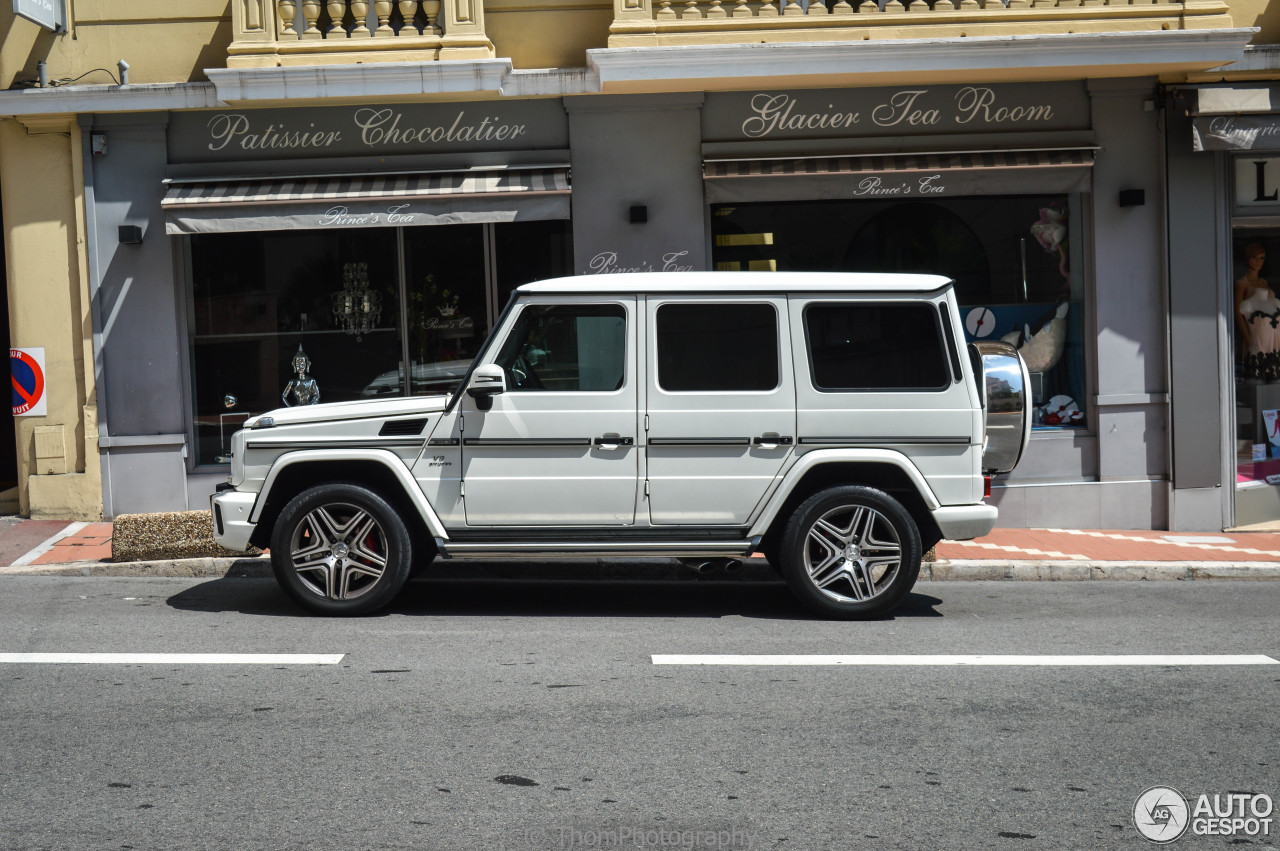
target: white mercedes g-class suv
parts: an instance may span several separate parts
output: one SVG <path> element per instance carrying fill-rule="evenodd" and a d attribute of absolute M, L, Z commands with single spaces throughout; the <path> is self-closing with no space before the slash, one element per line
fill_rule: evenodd
<path fill-rule="evenodd" d="M 518 559 L 529 556 L 666 556 L 689 560 L 738 559 L 762 552 L 804 604 L 826 616 L 848 618 L 882 615 L 900 602 L 917 580 L 922 554 L 940 539 L 971 539 L 992 529 L 997 509 L 984 503 L 991 474 L 1012 470 L 1029 441 L 1028 374 L 1019 354 L 1005 343 L 962 344 L 960 317 L 950 280 L 930 275 L 725 273 L 622 274 L 549 280 L 518 287 L 459 386 L 451 395 L 282 408 L 253 418 L 233 438 L 230 480 L 211 498 L 216 541 L 229 549 L 269 548 L 274 571 L 284 590 L 304 606 L 323 614 L 362 614 L 386 605 L 403 588 L 412 567 L 434 559 Z"/>

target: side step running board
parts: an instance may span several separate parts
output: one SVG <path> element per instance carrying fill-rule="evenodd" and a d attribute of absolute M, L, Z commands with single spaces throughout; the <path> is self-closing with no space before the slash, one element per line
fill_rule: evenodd
<path fill-rule="evenodd" d="M 515 558 L 532 555 L 554 555 L 572 557 L 631 556 L 639 557 L 724 558 L 750 556 L 759 545 L 762 535 L 750 538 L 727 541 L 587 541 L 539 541 L 535 542 L 487 541 L 451 541 L 436 537 L 435 542 L 440 556 L 445 559 L 487 558 Z"/>

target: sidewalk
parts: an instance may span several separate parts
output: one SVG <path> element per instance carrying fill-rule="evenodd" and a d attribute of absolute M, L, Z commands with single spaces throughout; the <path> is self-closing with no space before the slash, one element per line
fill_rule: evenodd
<path fill-rule="evenodd" d="M 1146 531 L 1025 529 L 999 529 L 975 541 L 939 543 L 936 561 L 923 566 L 920 579 L 939 581 L 973 579 L 1035 580 L 1123 579 L 1127 580 L 1280 579 L 1280 532 L 1180 533 Z M 117 563 L 111 561 L 111 522 L 75 523 L 0 517 L 0 574 L 33 573 L 181 576 L 269 575 L 269 564 L 265 558 L 199 558 Z M 652 577 L 673 560 L 637 559 L 649 568 L 642 573 Z M 773 575 L 763 563 L 748 565 L 745 575 L 765 577 Z M 599 564 L 620 567 L 629 563 L 627 559 L 601 559 Z M 684 576 L 688 568 L 675 567 Z"/>

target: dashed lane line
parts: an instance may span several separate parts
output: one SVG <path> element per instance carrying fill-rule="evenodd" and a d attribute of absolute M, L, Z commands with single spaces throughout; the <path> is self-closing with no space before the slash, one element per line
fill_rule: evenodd
<path fill-rule="evenodd" d="M 655 654 L 651 656 L 653 665 L 813 666 L 818 665 L 875 666 L 1191 666 L 1280 665 L 1280 660 L 1264 655 L 969 655 L 706 655 Z"/>
<path fill-rule="evenodd" d="M 340 663 L 345 654 L 280 654 L 258 653 L 0 653 L 0 664 L 182 664 L 205 665 L 231 664 L 246 665 L 334 665 Z"/>

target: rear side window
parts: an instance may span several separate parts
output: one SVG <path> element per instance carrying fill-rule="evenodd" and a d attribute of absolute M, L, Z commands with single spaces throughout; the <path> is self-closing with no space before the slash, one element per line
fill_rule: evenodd
<path fill-rule="evenodd" d="M 678 304 L 661 305 L 656 312 L 656 340 L 658 367 L 658 384 L 663 390 L 680 392 L 701 391 L 769 391 L 779 386 L 779 338 L 777 312 L 771 304 Z"/>
<path fill-rule="evenodd" d="M 820 391 L 943 390 L 951 382 L 936 312 L 930 304 L 842 303 L 813 303 L 806 308 L 804 316 L 813 385 Z"/>

